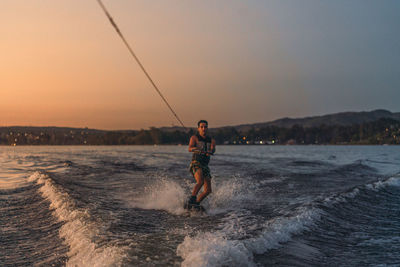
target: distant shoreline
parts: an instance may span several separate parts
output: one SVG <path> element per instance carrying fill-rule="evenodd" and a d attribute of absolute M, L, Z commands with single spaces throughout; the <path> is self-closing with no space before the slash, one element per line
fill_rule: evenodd
<path fill-rule="evenodd" d="M 209 130 L 210 135 L 215 139 L 218 145 L 256 145 L 260 146 L 269 145 L 367 145 L 400 144 L 400 121 L 388 119 L 380 119 L 376 121 L 348 126 L 323 126 L 307 128 L 297 125 L 288 128 L 272 126 L 252 127 L 240 130 L 233 127 L 218 128 Z M 96 145 L 102 145 L 106 146 L 113 145 L 186 145 L 189 139 L 196 132 L 192 129 L 187 132 L 176 130 L 172 131 L 153 127 L 149 130 L 131 131 L 103 131 L 57 128 L 25 128 L 2 127 L 0 131 L 0 145 L 13 146 L 27 145 L 31 146 L 48 145 L 77 145 L 81 146 Z"/>
<path fill-rule="evenodd" d="M 241 146 L 256 147 L 293 147 L 320 146 L 358 146 L 356 147 L 363 146 L 399 146 L 400 144 L 299 144 L 289 145 L 285 144 L 267 145 L 243 144 L 238 145 L 230 144 L 219 144 L 218 147 L 237 147 Z M 149 144 L 135 145 L 15 145 L 17 146 L 12 145 L 8 145 L 0 144 L 0 147 L 8 147 L 12 148 L 21 147 L 141 147 L 139 146 L 146 147 L 154 147 L 161 146 L 165 147 L 169 146 L 173 147 L 180 146 L 187 146 L 187 144 L 183 145 L 175 144 L 161 144 L 153 145 Z"/>
<path fill-rule="evenodd" d="M 271 122 L 213 128 L 209 128 L 209 133 L 216 141 L 218 145 L 343 145 L 400 145 L 400 113 L 394 113 L 384 110 L 376 110 L 369 112 L 348 112 L 296 119 L 285 118 Z M 0 127 L 0 145 L 16 146 L 25 145 L 123 145 L 172 145 L 187 144 L 189 137 L 197 132 L 195 128 L 185 129 L 181 127 L 163 127 L 159 128 L 151 127 L 151 129 L 110 131 L 85 128 L 53 127 L 37 127 L 13 126 L 11 127 Z"/>

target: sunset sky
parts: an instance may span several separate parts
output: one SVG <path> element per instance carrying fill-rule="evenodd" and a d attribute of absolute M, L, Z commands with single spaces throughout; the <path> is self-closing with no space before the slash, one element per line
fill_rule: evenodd
<path fill-rule="evenodd" d="M 315 0 L 235 1 L 196 1 L 102 0 L 128 41 L 164 95 L 187 126 L 194 126 L 198 119 L 208 119 L 211 127 L 268 121 L 284 117 L 300 117 L 347 111 L 365 111 L 382 108 L 399 113 L 400 89 L 400 0 L 351 0 L 319 1 Z M 135 129 L 174 125 L 178 124 L 129 53 L 95 0 L 1 0 L 0 16 L 0 126 L 66 126 L 105 129 Z"/>

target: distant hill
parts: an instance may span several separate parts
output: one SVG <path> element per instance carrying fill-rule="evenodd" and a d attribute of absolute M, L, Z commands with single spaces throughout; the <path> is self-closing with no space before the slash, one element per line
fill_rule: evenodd
<path fill-rule="evenodd" d="M 385 110 L 376 110 L 368 112 L 347 112 L 303 118 L 285 118 L 269 122 L 225 127 L 211 128 L 210 132 L 218 144 L 231 144 L 235 145 L 248 144 L 400 144 L 400 113 L 395 113 Z M 189 132 L 183 131 L 183 127 L 169 127 L 157 128 L 153 127 L 149 129 L 111 131 L 82 128 L 54 127 L 37 127 L 12 126 L 8 127 L 0 127 L 0 145 L 111 145 L 142 145 L 165 144 L 187 144 L 189 136 L 195 132 L 196 128 L 190 128 Z M 300 127 L 292 127 L 296 125 Z"/>
<path fill-rule="evenodd" d="M 318 127 L 322 125 L 333 126 L 348 126 L 356 124 L 359 124 L 376 121 L 383 118 L 391 119 L 400 121 L 400 112 L 394 113 L 381 109 L 368 112 L 344 112 L 320 116 L 316 116 L 301 118 L 284 118 L 268 122 L 249 124 L 233 126 L 236 130 L 241 131 L 246 131 L 252 128 L 261 128 L 269 126 L 274 126 L 284 128 L 290 128 L 295 125 L 299 125 L 305 128 Z"/>
<path fill-rule="evenodd" d="M 322 116 L 313 116 L 301 118 L 283 118 L 268 122 L 238 125 L 234 126 L 213 127 L 209 130 L 213 132 L 219 129 L 230 128 L 234 128 L 238 131 L 246 131 L 252 128 L 258 129 L 270 126 L 274 126 L 282 128 L 290 128 L 296 124 L 305 128 L 318 127 L 322 125 L 331 126 L 347 126 L 364 123 L 373 122 L 383 118 L 400 121 L 400 112 L 394 113 L 381 109 L 365 112 L 344 112 L 324 115 Z M 11 130 L 22 132 L 28 131 L 31 132 L 38 132 L 42 131 L 51 132 L 80 132 L 82 131 L 90 133 L 105 133 L 109 132 L 132 133 L 138 132 L 140 130 L 103 130 L 83 128 L 60 127 L 48 126 L 44 127 L 32 126 L 7 126 L 5 127 L 0 127 L 0 132 L 7 132 Z M 166 127 L 154 128 L 164 132 L 168 132 L 170 133 L 178 131 L 183 131 L 183 128 L 179 126 L 174 126 L 170 127 Z M 187 127 L 193 131 L 196 131 L 196 127 Z"/>

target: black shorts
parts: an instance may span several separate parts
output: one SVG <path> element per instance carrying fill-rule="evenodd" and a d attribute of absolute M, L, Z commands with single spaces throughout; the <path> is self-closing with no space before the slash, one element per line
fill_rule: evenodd
<path fill-rule="evenodd" d="M 208 166 L 209 165 L 204 165 L 197 161 L 192 161 L 190 165 L 190 169 L 189 169 L 192 175 L 195 176 L 195 174 L 200 168 L 202 171 L 204 179 L 205 178 L 209 178 L 209 179 L 213 178 L 211 176 L 210 170 Z"/>

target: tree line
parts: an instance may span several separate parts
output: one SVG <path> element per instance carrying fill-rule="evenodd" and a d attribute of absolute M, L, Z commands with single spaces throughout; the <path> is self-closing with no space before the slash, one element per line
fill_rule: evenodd
<path fill-rule="evenodd" d="M 284 145 L 289 144 L 333 144 L 400 144 L 400 121 L 389 119 L 381 119 L 377 121 L 347 126 L 335 125 L 321 125 L 317 127 L 304 127 L 300 125 L 295 125 L 289 128 L 269 126 L 259 128 L 251 127 L 247 130 L 243 131 L 239 131 L 233 127 L 226 127 L 210 129 L 210 135 L 216 140 L 217 144 L 250 145 L 257 144 L 268 144 L 273 145 L 280 144 Z M 186 145 L 191 135 L 195 133 L 196 129 L 191 129 L 187 132 L 180 130 L 167 130 L 153 127 L 149 129 L 144 129 L 137 131 L 105 131 L 82 129 L 70 130 L 72 129 L 29 127 L 23 129 L 16 127 L 0 127 L 0 144 L 3 145 L 147 145 L 180 144 Z"/>

